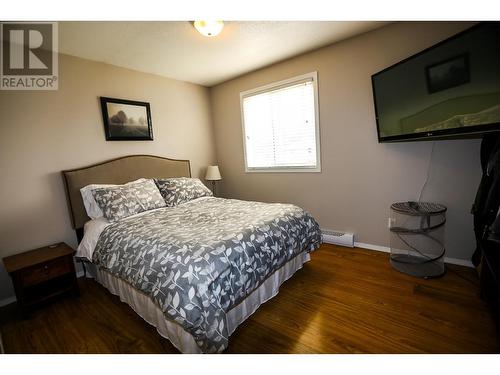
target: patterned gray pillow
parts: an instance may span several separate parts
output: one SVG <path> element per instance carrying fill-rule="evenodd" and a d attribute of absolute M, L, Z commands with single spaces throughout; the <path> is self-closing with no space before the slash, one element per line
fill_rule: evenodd
<path fill-rule="evenodd" d="M 183 177 L 181 178 L 155 179 L 156 184 L 168 207 L 171 207 L 201 197 L 214 195 L 198 178 L 187 178 Z"/>
<path fill-rule="evenodd" d="M 149 179 L 148 180 L 126 185 L 94 189 L 92 192 L 95 200 L 103 212 L 105 218 L 110 222 L 114 222 L 124 218 L 141 212 L 167 206 L 153 180 Z"/>

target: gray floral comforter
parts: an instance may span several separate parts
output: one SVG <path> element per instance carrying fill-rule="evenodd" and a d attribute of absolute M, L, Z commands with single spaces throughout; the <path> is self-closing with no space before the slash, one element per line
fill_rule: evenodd
<path fill-rule="evenodd" d="M 138 217 L 133 217 L 111 224 L 100 235 L 93 257 L 95 263 L 128 282 L 151 297 L 165 313 L 166 318 L 177 322 L 194 337 L 203 352 L 222 352 L 227 346 L 229 337 L 226 321 L 226 313 L 254 290 L 272 273 L 298 254 L 315 250 L 321 244 L 321 235 L 318 224 L 308 213 L 296 206 L 288 204 L 270 204 L 218 198 L 202 198 L 173 207 L 155 210 Z"/>

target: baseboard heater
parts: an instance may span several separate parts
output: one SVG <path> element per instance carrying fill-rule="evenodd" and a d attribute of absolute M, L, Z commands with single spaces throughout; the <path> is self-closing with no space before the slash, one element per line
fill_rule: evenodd
<path fill-rule="evenodd" d="M 323 240 L 326 243 L 332 244 L 349 247 L 354 247 L 354 234 L 337 231 L 327 230 L 322 230 Z"/>

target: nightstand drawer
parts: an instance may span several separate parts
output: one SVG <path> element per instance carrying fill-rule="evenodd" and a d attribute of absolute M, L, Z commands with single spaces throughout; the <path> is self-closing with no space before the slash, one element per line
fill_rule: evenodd
<path fill-rule="evenodd" d="M 40 283 L 53 278 L 72 272 L 71 258 L 66 257 L 61 258 L 46 262 L 26 269 L 22 271 L 21 276 L 21 281 L 24 286 L 28 286 Z"/>

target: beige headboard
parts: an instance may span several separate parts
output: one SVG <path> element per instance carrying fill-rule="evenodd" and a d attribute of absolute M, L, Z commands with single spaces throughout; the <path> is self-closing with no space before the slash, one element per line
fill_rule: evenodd
<path fill-rule="evenodd" d="M 189 160 L 178 160 L 149 155 L 131 155 L 76 169 L 64 171 L 62 173 L 65 184 L 72 225 L 76 229 L 81 229 L 89 219 L 86 213 L 80 191 L 81 188 L 90 184 L 122 184 L 140 178 L 159 178 L 182 177 L 191 177 L 190 163 Z"/>

